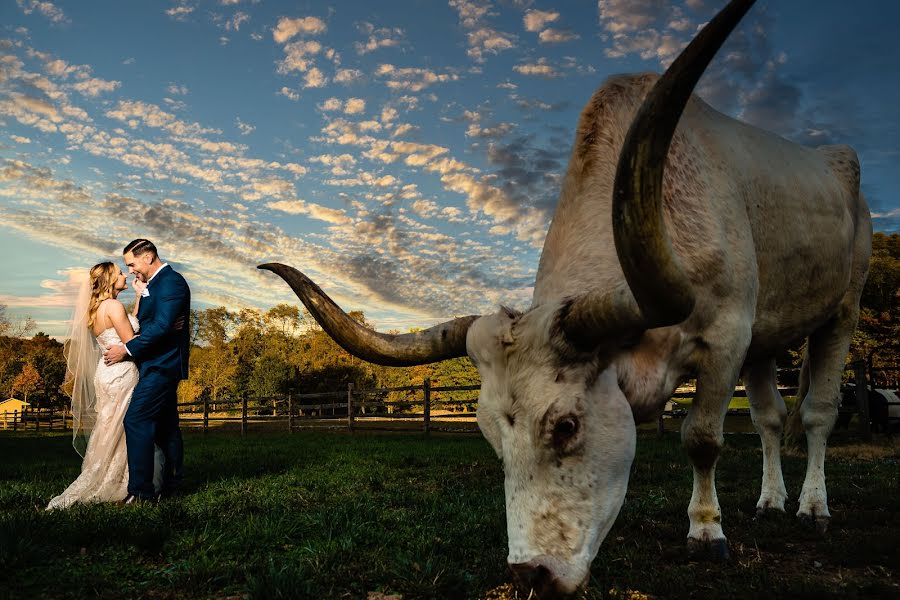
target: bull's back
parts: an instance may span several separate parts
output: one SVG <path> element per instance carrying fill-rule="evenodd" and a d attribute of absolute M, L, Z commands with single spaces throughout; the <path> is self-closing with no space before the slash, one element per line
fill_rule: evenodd
<path fill-rule="evenodd" d="M 722 116 L 720 120 L 727 128 L 719 140 L 721 152 L 729 158 L 735 179 L 735 201 L 743 204 L 755 255 L 757 293 L 751 352 L 768 352 L 807 335 L 831 317 L 848 296 L 857 302 L 863 278 L 858 273 L 860 264 L 867 263 L 866 236 L 871 236 L 868 211 L 859 193 L 859 163 L 855 152 L 847 146 L 827 146 L 813 149 L 795 144 L 771 133 Z"/>
<path fill-rule="evenodd" d="M 855 153 L 847 147 L 809 149 L 721 114 L 695 96 L 687 105 L 670 148 L 664 179 L 664 210 L 673 247 L 699 294 L 709 299 L 709 307 L 720 305 L 720 295 L 753 297 L 744 304 L 754 313 L 754 337 L 760 344 L 782 344 L 809 333 L 810 328 L 828 318 L 852 285 L 854 268 L 860 254 L 857 231 L 861 216 L 869 218 L 858 192 L 859 168 Z M 535 286 L 534 304 L 610 286 L 623 279 L 613 240 L 611 217 L 612 184 L 621 144 L 635 111 L 658 77 L 651 74 L 613 76 L 598 90 L 583 110 L 556 214 L 547 236 Z"/>

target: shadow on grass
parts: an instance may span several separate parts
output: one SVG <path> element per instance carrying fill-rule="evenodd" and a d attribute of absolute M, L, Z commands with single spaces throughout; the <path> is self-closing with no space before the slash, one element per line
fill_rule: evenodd
<path fill-rule="evenodd" d="M 305 432 L 301 434 L 185 434 L 189 495 L 157 506 L 119 507 L 97 504 L 49 514 L 38 509 L 77 474 L 78 462 L 66 436 L 54 435 L 0 436 L 0 553 L 0 571 L 10 578 L 8 598 L 220 597 L 297 598 L 364 597 L 372 591 L 401 593 L 405 598 L 475 598 L 508 581 L 502 468 L 483 438 L 447 436 L 424 439 L 419 433 L 387 435 Z M 787 515 L 757 521 L 755 514 L 762 458 L 755 436 L 730 436 L 718 468 L 718 491 L 734 561 L 717 566 L 694 562 L 684 553 L 692 475 L 676 434 L 640 434 L 627 500 L 594 565 L 586 598 L 611 598 L 610 590 L 638 590 L 659 598 L 839 598 L 900 597 L 895 582 L 900 569 L 897 452 L 845 453 L 828 462 L 829 494 L 834 520 L 825 538 L 802 528 L 793 516 L 805 467 L 803 454 L 785 456 L 784 470 L 790 498 Z"/>

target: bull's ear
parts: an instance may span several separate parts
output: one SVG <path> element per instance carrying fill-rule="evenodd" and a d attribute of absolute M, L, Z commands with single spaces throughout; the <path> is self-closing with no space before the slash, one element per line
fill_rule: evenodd
<path fill-rule="evenodd" d="M 507 306 L 501 305 L 500 310 L 511 320 L 515 320 L 522 316 L 522 312 Z"/>
<path fill-rule="evenodd" d="M 501 305 L 500 308 L 501 312 L 506 318 L 506 322 L 501 322 L 501 329 L 498 336 L 498 340 L 502 346 L 508 346 L 513 344 L 515 340 L 512 329 L 514 325 L 522 315 L 520 311 Z"/>

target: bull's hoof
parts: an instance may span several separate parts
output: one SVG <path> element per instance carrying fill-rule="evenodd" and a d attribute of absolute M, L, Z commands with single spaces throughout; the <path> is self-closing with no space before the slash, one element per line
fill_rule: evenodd
<path fill-rule="evenodd" d="M 756 508 L 756 519 L 760 520 L 780 518 L 785 515 L 785 510 L 771 505 L 766 505 L 764 506 L 760 506 Z"/>
<path fill-rule="evenodd" d="M 699 540 L 692 538 L 688 538 L 687 543 L 688 552 L 692 559 L 713 562 L 725 562 L 729 561 L 731 557 L 727 539 Z"/>
<path fill-rule="evenodd" d="M 822 516 L 816 516 L 804 513 L 798 515 L 799 522 L 804 526 L 810 529 L 815 529 L 818 534 L 825 534 L 828 528 L 830 517 Z"/>

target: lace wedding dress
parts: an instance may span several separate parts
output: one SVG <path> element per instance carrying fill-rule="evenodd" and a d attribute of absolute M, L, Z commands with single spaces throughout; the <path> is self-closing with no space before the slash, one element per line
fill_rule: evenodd
<path fill-rule="evenodd" d="M 136 364 L 130 360 L 107 366 L 101 357 L 94 379 L 96 394 L 96 419 L 83 460 L 81 473 L 64 492 L 50 501 L 47 509 L 66 508 L 75 503 L 109 502 L 121 500 L 127 496 L 128 470 L 125 432 L 123 421 L 139 376 Z M 122 343 L 114 328 L 107 328 L 95 338 L 102 350 Z M 154 474 L 154 483 L 156 490 L 160 490 L 163 456 L 157 447 Z M 136 333 L 139 329 L 138 320 L 132 315 L 127 315 Z"/>

